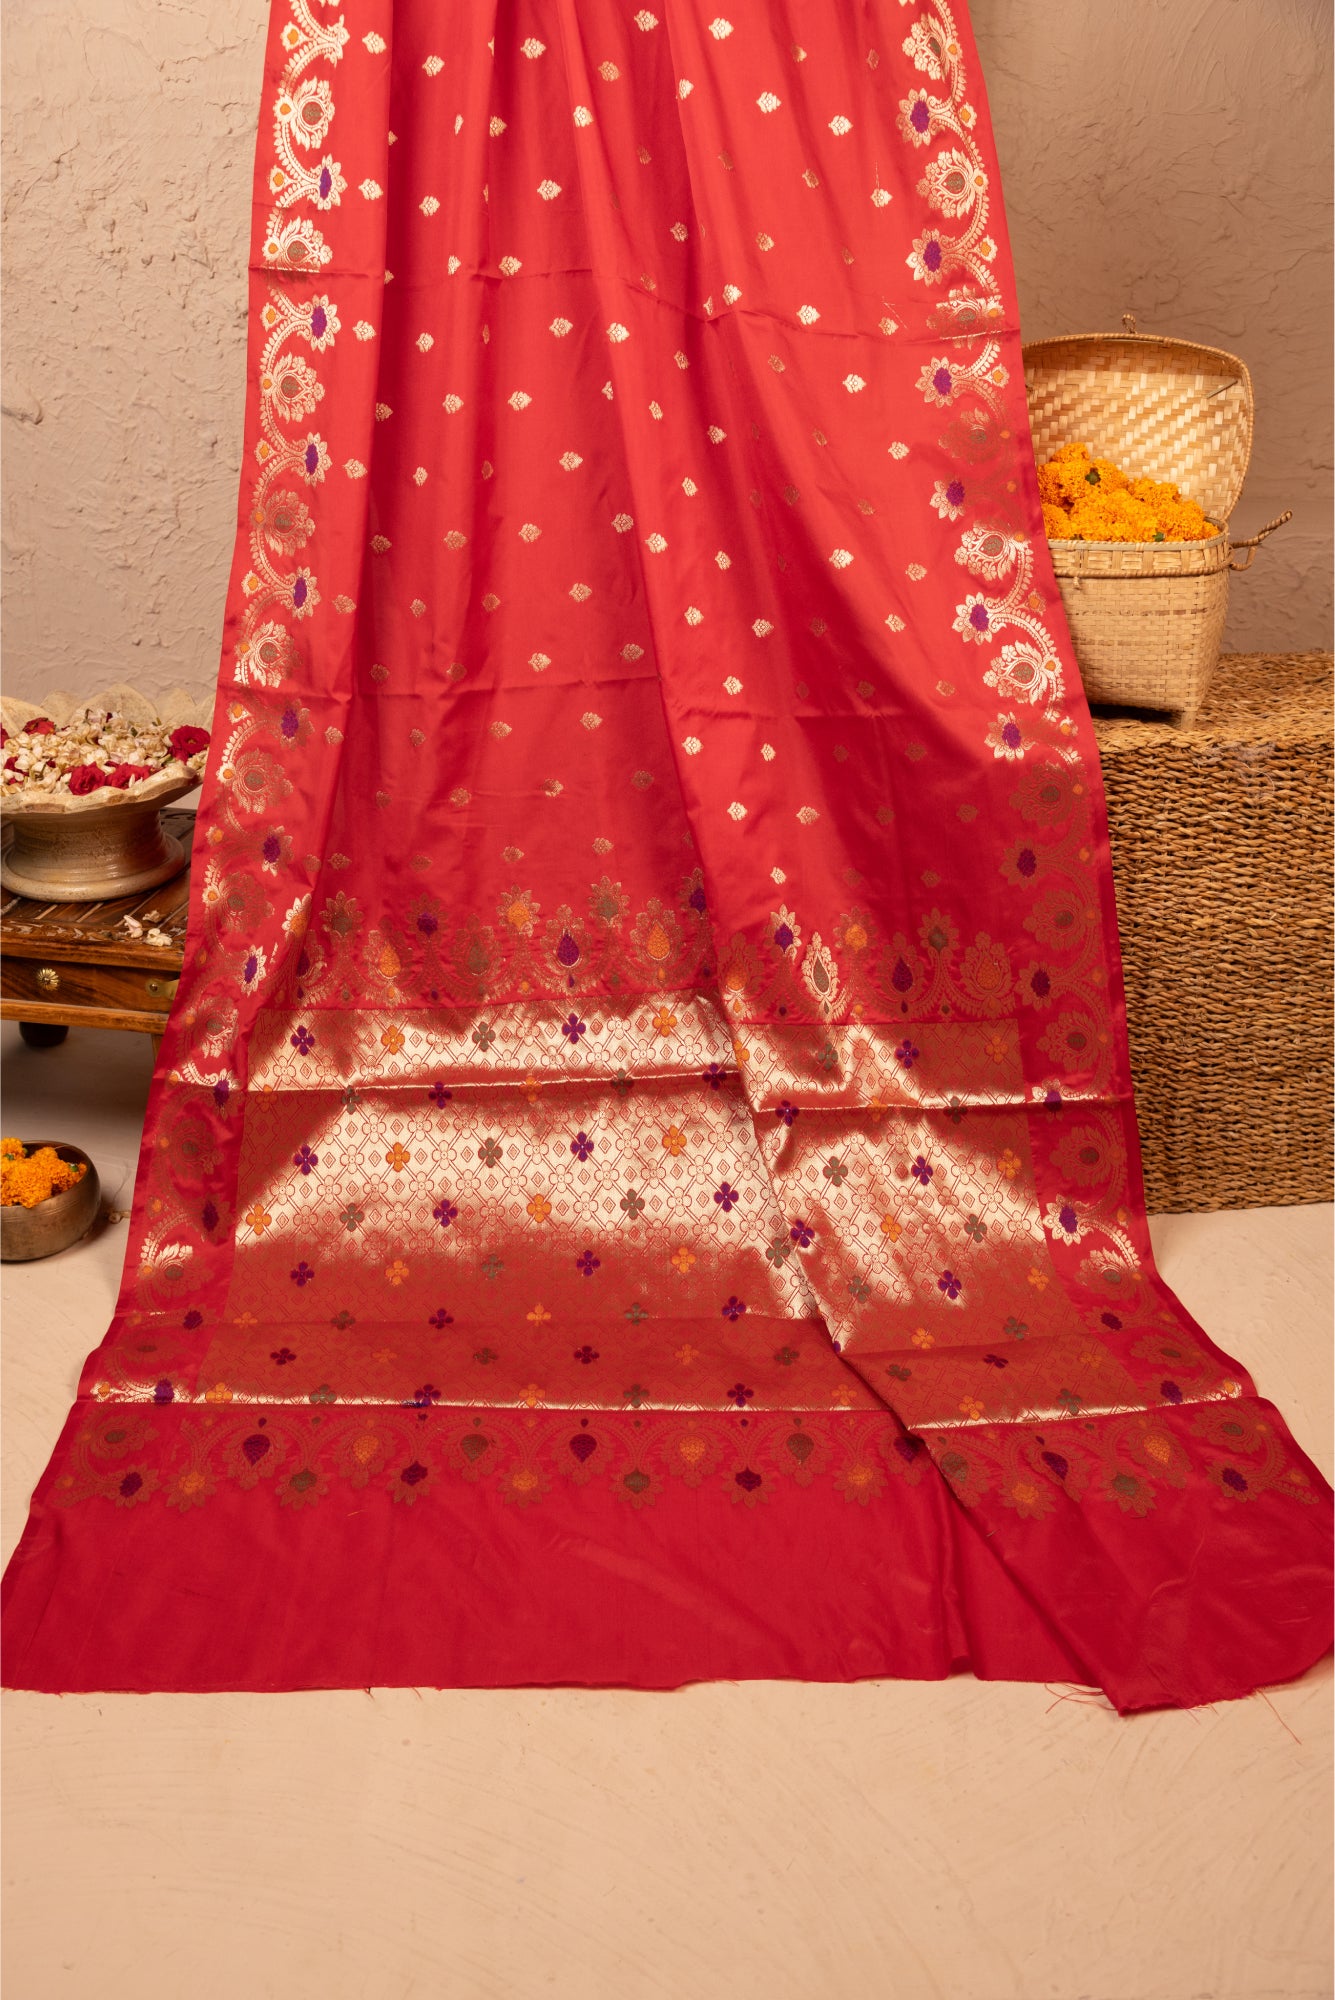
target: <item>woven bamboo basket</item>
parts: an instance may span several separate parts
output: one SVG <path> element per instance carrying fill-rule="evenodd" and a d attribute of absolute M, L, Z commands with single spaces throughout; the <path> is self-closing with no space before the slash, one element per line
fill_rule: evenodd
<path fill-rule="evenodd" d="M 1209 540 L 1178 543 L 1053 542 L 1049 549 L 1089 702 L 1171 713 L 1182 727 L 1192 725 L 1219 655 L 1227 613 L 1229 570 L 1249 567 L 1232 559 L 1235 548 L 1253 549 L 1278 521 L 1245 543 L 1230 541 L 1227 525 L 1247 471 L 1253 433 L 1253 397 L 1249 371 L 1238 358 L 1211 347 L 1137 334 L 1130 314 L 1127 333 L 1072 336 L 1028 344 L 1023 351 L 1035 455 L 1040 464 L 1066 443 L 1085 443 L 1094 455 L 1113 459 L 1129 476 L 1175 482 L 1223 531 Z"/>
<path fill-rule="evenodd" d="M 1095 717 L 1106 794 L 1127 998 L 1129 1037 L 1148 1202 L 1152 1211 L 1175 1212 L 1331 1200 L 1335 935 L 1330 888 L 1335 797 L 1331 655 L 1225 656 L 1194 728 L 1183 732 L 1160 718 Z"/>

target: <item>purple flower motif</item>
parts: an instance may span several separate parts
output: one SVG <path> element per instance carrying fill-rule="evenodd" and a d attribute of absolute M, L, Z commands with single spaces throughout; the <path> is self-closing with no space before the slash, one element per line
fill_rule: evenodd
<path fill-rule="evenodd" d="M 909 114 L 909 121 L 917 133 L 925 134 L 930 126 L 930 110 L 925 97 L 919 96 L 914 102 Z"/>
<path fill-rule="evenodd" d="M 220 1109 L 225 1106 L 230 1095 L 230 1081 L 224 1076 L 213 1085 L 213 1095 L 216 1104 Z"/>
<path fill-rule="evenodd" d="M 410 1400 L 410 1406 L 420 1408 L 429 1408 L 434 1403 L 440 1400 L 441 1391 L 433 1385 L 429 1383 L 415 1390 Z"/>
<path fill-rule="evenodd" d="M 594 1143 L 590 1137 L 580 1130 L 570 1144 L 570 1152 L 580 1161 L 585 1161 L 590 1157 L 594 1149 Z"/>
<path fill-rule="evenodd" d="M 1247 1489 L 1247 1479 L 1233 1467 L 1225 1467 L 1220 1475 L 1222 1482 L 1234 1492 L 1241 1493 Z"/>
<path fill-rule="evenodd" d="M 572 1011 L 567 1020 L 563 1022 L 561 1032 L 570 1042 L 573 1046 L 577 1046 L 581 1038 L 587 1031 L 585 1023 Z"/>
<path fill-rule="evenodd" d="M 934 237 L 927 240 L 923 250 L 923 263 L 928 270 L 934 273 L 941 267 L 942 259 L 942 250 L 940 241 Z"/>
<path fill-rule="evenodd" d="M 896 1058 L 907 1071 L 912 1069 L 914 1062 L 920 1057 L 920 1050 L 906 1037 L 902 1043 L 896 1048 L 895 1053 Z"/>
<path fill-rule="evenodd" d="M 953 378 L 951 370 L 946 366 L 942 366 L 935 371 L 932 379 L 934 388 L 940 396 L 944 398 L 950 395 L 953 387 Z"/>
<path fill-rule="evenodd" d="M 300 715 L 298 709 L 290 704 L 284 711 L 280 719 L 280 731 L 284 738 L 289 741 L 298 733 L 300 726 Z"/>
<path fill-rule="evenodd" d="M 1023 743 L 1023 735 L 1019 725 L 1009 720 L 1002 725 L 999 733 L 1002 741 L 1011 749 L 1019 749 Z M 978 614 L 982 607 L 976 607 L 971 616 L 971 622 L 978 626 Z M 986 627 L 986 613 L 983 612 L 983 626 Z"/>
<path fill-rule="evenodd" d="M 714 1191 L 713 1200 L 720 1206 L 724 1213 L 729 1213 L 741 1198 L 738 1190 L 734 1189 L 726 1180 Z"/>
<path fill-rule="evenodd" d="M 201 1211 L 201 1221 L 203 1229 L 208 1233 L 212 1233 L 218 1227 L 219 1219 L 219 1213 L 215 1203 L 210 1199 L 205 1202 Z"/>
<path fill-rule="evenodd" d="M 974 603 L 969 612 L 969 622 L 975 631 L 984 632 L 990 628 L 990 615 L 987 607 L 983 602 L 979 601 Z M 1014 747 L 1021 741 L 1021 733 L 1015 724 L 1009 723 L 1003 726 L 1002 733 L 1003 739 Z"/>
<path fill-rule="evenodd" d="M 1029 983 L 1034 996 L 1041 1000 L 1047 998 L 1051 991 L 1051 978 L 1046 969 L 1040 966 L 1033 969 L 1029 976 Z"/>
<path fill-rule="evenodd" d="M 253 950 L 248 953 L 242 971 L 242 983 L 246 986 L 251 985 L 258 976 L 260 969 L 260 960 L 258 954 Z"/>
<path fill-rule="evenodd" d="M 428 1469 L 419 1462 L 415 1461 L 400 1472 L 400 1480 L 411 1489 L 428 1477 Z"/>
<path fill-rule="evenodd" d="M 990 1365 L 998 1369 L 1004 1369 L 1009 1365 L 1007 1359 L 988 1352 L 983 1358 L 985 1365 Z"/>
<path fill-rule="evenodd" d="M 786 951 L 792 947 L 795 941 L 795 934 L 787 923 L 780 923 L 776 928 L 773 934 L 775 943 L 781 950 Z"/>
<path fill-rule="evenodd" d="M 297 1357 L 296 1353 L 285 1345 L 276 1350 L 270 1352 L 270 1359 L 280 1367 L 295 1361 Z"/>
<path fill-rule="evenodd" d="M 281 857 L 282 851 L 282 842 L 276 833 L 270 832 L 262 842 L 261 851 L 262 858 L 265 863 L 271 866 L 275 865 Z"/>
<path fill-rule="evenodd" d="M 963 503 L 965 496 L 965 488 L 960 480 L 956 479 L 947 484 L 946 497 L 952 507 L 958 507 Z"/>
<path fill-rule="evenodd" d="M 1121 1318 L 1114 1313 L 1105 1311 L 1101 1316 L 1101 1322 L 1111 1330 L 1121 1330 L 1123 1323 Z"/>
<path fill-rule="evenodd" d="M 702 1072 L 703 1078 L 712 1090 L 719 1090 L 727 1074 L 725 1067 L 717 1062 L 713 1062 Z"/>
<path fill-rule="evenodd" d="M 302 1055 L 308 1054 L 315 1044 L 315 1039 L 310 1030 L 304 1025 L 299 1025 L 290 1038 L 290 1043 L 297 1052 Z"/>
<path fill-rule="evenodd" d="M 304 1143 L 293 1157 L 293 1164 L 299 1169 L 303 1176 L 308 1176 L 318 1164 L 318 1157 L 308 1144 Z"/>
<path fill-rule="evenodd" d="M 745 1491 L 749 1493 L 755 1491 L 762 1483 L 762 1477 L 751 1468 L 747 1467 L 735 1473 L 735 1483 Z"/>
<path fill-rule="evenodd" d="M 574 1351 L 573 1358 L 583 1365 L 589 1365 L 599 1359 L 599 1352 L 590 1345 L 586 1344 Z"/>
<path fill-rule="evenodd" d="M 563 931 L 555 950 L 555 955 L 559 963 L 568 970 L 577 963 L 581 955 L 579 946 L 568 931 Z"/>
<path fill-rule="evenodd" d="M 453 1323 L 453 1315 L 441 1306 L 428 1319 L 428 1324 L 438 1329 Z"/>
<path fill-rule="evenodd" d="M 300 1289 L 312 1281 L 315 1275 L 315 1270 L 303 1259 L 290 1273 L 291 1279 Z"/>
<path fill-rule="evenodd" d="M 1026 879 L 1030 878 L 1037 872 L 1037 858 L 1032 848 L 1024 847 L 1019 850 L 1016 856 L 1015 864 L 1017 872 Z"/>
<path fill-rule="evenodd" d="M 1164 1400 L 1172 1404 L 1180 1404 L 1183 1399 L 1183 1394 L 1179 1385 L 1175 1381 L 1167 1380 L 1160 1383 L 1160 1393 Z"/>
<path fill-rule="evenodd" d="M 164 1380 L 159 1381 L 154 1387 L 153 1400 L 155 1404 L 161 1405 L 170 1403 L 174 1401 L 174 1389 L 170 1380 Z"/>
<path fill-rule="evenodd" d="M 958 1298 L 962 1289 L 962 1282 L 951 1270 L 945 1270 L 938 1279 L 938 1289 L 949 1299 L 953 1301 Z"/>
<path fill-rule="evenodd" d="M 457 1218 L 459 1211 L 457 1206 L 447 1197 L 442 1197 L 432 1210 L 433 1217 L 443 1229 L 448 1229 Z"/>
<path fill-rule="evenodd" d="M 923 1156 L 919 1154 L 913 1163 L 911 1170 L 912 1176 L 924 1188 L 928 1185 L 933 1177 L 934 1169 L 928 1164 Z"/>
<path fill-rule="evenodd" d="M 790 1228 L 789 1235 L 792 1242 L 800 1248 L 808 1248 L 815 1238 L 815 1231 L 811 1226 L 802 1221 L 796 1221 Z"/>
<path fill-rule="evenodd" d="M 317 303 L 312 308 L 310 320 L 310 327 L 313 338 L 318 341 L 324 336 L 327 326 L 327 315 L 324 307 Z"/>
<path fill-rule="evenodd" d="M 727 1393 L 728 1399 L 740 1408 L 745 1408 L 747 1404 L 754 1396 L 754 1390 L 738 1382 Z"/>
<path fill-rule="evenodd" d="M 1068 1474 L 1069 1466 L 1067 1459 L 1061 1455 L 1049 1450 L 1044 1450 L 1041 1454 L 1041 1460 L 1058 1479 L 1065 1480 Z"/>
<path fill-rule="evenodd" d="M 118 1489 L 122 1496 L 131 1500 L 144 1484 L 142 1476 L 136 1472 L 126 1474 L 120 1483 Z"/>
<path fill-rule="evenodd" d="M 430 1088 L 427 1094 L 431 1100 L 439 1109 L 452 1099 L 452 1092 L 437 1080 Z"/>
<path fill-rule="evenodd" d="M 696 885 L 688 899 L 688 906 L 693 909 L 699 914 L 703 914 L 707 906 L 705 894 L 702 887 Z"/>
<path fill-rule="evenodd" d="M 439 927 L 437 916 L 429 912 L 421 912 L 416 919 L 416 926 L 422 935 L 429 937 L 435 934 Z"/>
<path fill-rule="evenodd" d="M 725 1302 L 722 1307 L 722 1315 L 729 1320 L 734 1322 L 744 1315 L 747 1309 L 745 1302 L 732 1295 Z"/>
<path fill-rule="evenodd" d="M 192 1309 L 184 1315 L 182 1323 L 185 1329 L 193 1330 L 203 1323 L 203 1314 L 197 1310 Z"/>
<path fill-rule="evenodd" d="M 784 1099 L 775 1109 L 775 1116 L 786 1127 L 790 1128 L 800 1114 L 800 1109 Z"/>
<path fill-rule="evenodd" d="M 576 1267 L 585 1278 L 591 1278 L 596 1270 L 600 1267 L 601 1261 L 590 1248 L 586 1248 L 579 1254 L 575 1260 Z"/>

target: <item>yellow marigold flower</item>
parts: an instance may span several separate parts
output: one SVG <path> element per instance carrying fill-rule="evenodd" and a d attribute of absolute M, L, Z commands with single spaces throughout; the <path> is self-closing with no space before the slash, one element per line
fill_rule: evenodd
<path fill-rule="evenodd" d="M 1037 472 L 1046 530 L 1050 540 L 1097 540 L 1128 543 L 1209 539 L 1222 531 L 1194 501 L 1184 498 L 1175 484 L 1144 478 L 1131 479 L 1110 459 L 1091 456 L 1086 444 L 1072 443 L 1061 446 Z"/>

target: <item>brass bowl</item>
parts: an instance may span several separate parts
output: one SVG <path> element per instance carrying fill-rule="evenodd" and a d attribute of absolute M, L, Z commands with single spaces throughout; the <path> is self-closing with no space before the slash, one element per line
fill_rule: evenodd
<path fill-rule="evenodd" d="M 88 1156 L 76 1146 L 50 1141 L 23 1141 L 29 1154 L 49 1144 L 61 1159 L 74 1164 L 84 1163 L 87 1170 L 74 1186 L 50 1196 L 30 1209 L 17 1204 L 0 1206 L 0 1261 L 27 1261 L 52 1255 L 72 1245 L 88 1230 L 98 1213 L 101 1195 L 97 1171 Z"/>
<path fill-rule="evenodd" d="M 41 902 L 75 902 L 106 900 L 141 894 L 176 875 L 186 865 L 183 845 L 161 825 L 160 809 L 198 788 L 199 777 L 178 765 L 163 771 L 133 794 L 104 787 L 84 798 L 55 801 L 38 794 L 31 797 L 12 792 L 0 799 L 0 818 L 8 836 L 0 866 L 0 885 L 18 895 Z"/>

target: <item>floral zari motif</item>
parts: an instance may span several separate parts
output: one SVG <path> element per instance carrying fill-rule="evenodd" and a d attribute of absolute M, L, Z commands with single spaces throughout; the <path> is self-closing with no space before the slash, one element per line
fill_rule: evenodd
<path fill-rule="evenodd" d="M 275 0 L 256 186 L 247 456 L 212 755 L 195 847 L 191 947 L 150 1108 L 123 1293 L 33 1515 L 96 1536 L 155 1508 L 185 1535 L 259 1537 L 345 1562 L 345 1535 L 391 1533 L 424 1571 L 459 1539 L 431 1522 L 497 1499 L 628 1577 L 658 1534 L 716 1552 L 722 1607 L 746 1538 L 775 1532 L 889 1591 L 1006 1599 L 999 1626 L 1047 1634 L 1019 1655 L 988 1655 L 983 1634 L 943 1637 L 935 1672 L 974 1652 L 1029 1674 L 1074 1661 L 1134 1705 L 1194 1690 L 1158 1661 L 1143 1685 L 1117 1648 L 1177 1602 L 1179 1541 L 1211 1540 L 1210 1576 L 1269 1565 L 1266 1536 L 1313 1533 L 1325 1493 L 1278 1418 L 1189 1319 L 1155 1273 L 1141 1198 L 1101 784 L 1042 532 L 997 174 L 965 22 L 947 5 L 871 5 L 852 23 L 743 0 L 728 9 L 580 7 L 579 37 L 545 0 L 494 20 L 464 6 Z M 850 1623 L 798 1662 L 812 1672 L 884 1671 L 896 1653 L 864 1653 Z M 554 1650 L 516 1674 L 635 1678 Z M 1096 1623 L 1118 1591 L 1133 1598 L 1103 1671 Z M 425 1671 L 506 1678 L 500 1655 L 476 1667 L 444 1655 Z"/>

